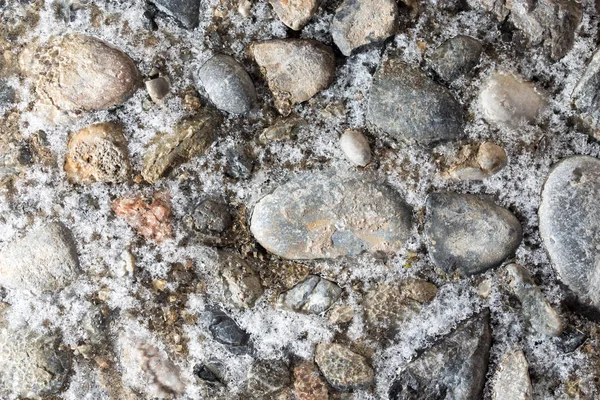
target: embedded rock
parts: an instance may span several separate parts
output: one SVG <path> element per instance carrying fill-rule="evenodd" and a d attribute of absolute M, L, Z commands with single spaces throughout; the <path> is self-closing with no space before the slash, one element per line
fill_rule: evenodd
<path fill-rule="evenodd" d="M 321 377 L 318 370 L 315 365 L 309 362 L 305 362 L 294 368 L 294 391 L 298 400 L 329 400 L 328 387 Z"/>
<path fill-rule="evenodd" d="M 249 335 L 242 329 L 241 329 L 233 319 L 220 312 L 213 315 L 213 320 L 209 328 L 214 340 L 226 346 L 233 354 L 241 354 L 246 352 L 249 339 Z"/>
<path fill-rule="evenodd" d="M 147 239 L 160 243 L 164 240 L 171 237 L 172 233 L 171 224 L 171 207 L 169 197 L 166 193 L 159 192 L 154 194 L 150 202 L 145 201 L 143 197 L 138 195 L 133 195 L 115 199 L 111 205 L 112 210 L 120 217 L 122 218 L 141 235 Z"/>
<path fill-rule="evenodd" d="M 528 363 L 521 349 L 507 354 L 502 361 L 495 376 L 492 393 L 493 400 L 503 400 L 507 399 L 516 400 L 532 400 L 533 396 L 532 394 L 533 390 L 530 379 L 528 369 Z"/>
<path fill-rule="evenodd" d="M 572 103 L 580 113 L 583 120 L 587 122 L 592 128 L 596 129 L 600 127 L 600 98 L 596 95 L 600 89 L 600 50 L 597 49 L 588 64 L 583 74 L 579 80 L 572 94 L 571 99 Z"/>
<path fill-rule="evenodd" d="M 279 303 L 285 308 L 292 310 L 315 314 L 319 314 L 326 311 L 335 303 L 342 293 L 342 289 L 335 283 L 317 276 L 313 275 L 307 279 L 299 283 L 291 289 L 283 293 L 279 297 Z"/>
<path fill-rule="evenodd" d="M 278 360 L 258 360 L 249 368 L 247 375 L 247 390 L 252 398 L 269 398 L 268 396 L 274 395 L 282 391 L 291 384 L 291 379 L 289 370 L 287 365 L 284 361 Z"/>
<path fill-rule="evenodd" d="M 269 2 L 273 8 L 273 9 L 282 23 L 294 30 L 300 30 L 312 17 L 316 13 L 321 1 L 319 0 L 269 0 Z"/>
<path fill-rule="evenodd" d="M 263 294 L 263 290 L 259 276 L 251 266 L 246 261 L 236 254 L 227 252 L 221 254 L 221 274 L 225 283 L 226 290 L 226 294 L 234 305 L 240 308 L 249 308 L 253 307 L 259 297 Z"/>
<path fill-rule="evenodd" d="M 478 145 L 465 145 L 461 150 L 457 159 L 447 172 L 450 178 L 460 180 L 482 180 L 494 175 L 507 165 L 507 155 L 503 148 L 491 142 L 484 142 Z"/>
<path fill-rule="evenodd" d="M 365 166 L 371 162 L 371 151 L 369 143 L 365 136 L 359 131 L 350 129 L 345 131 L 340 138 L 340 147 L 349 161 L 358 166 Z"/>
<path fill-rule="evenodd" d="M 466 74 L 478 64 L 483 48 L 481 42 L 471 37 L 463 35 L 458 35 L 446 41 L 432 52 L 430 59 L 431 65 L 434 71 L 445 81 L 452 81 Z"/>
<path fill-rule="evenodd" d="M 16 95 L 15 91 L 12 87 L 8 85 L 7 81 L 3 79 L 0 79 L 0 107 L 2 107 L 10 104 L 14 102 L 16 97 Z"/>
<path fill-rule="evenodd" d="M 346 347 L 335 343 L 321 343 L 317 345 L 315 353 L 315 361 L 322 373 L 331 386 L 338 390 L 349 390 L 359 388 L 365 388 L 371 385 L 374 377 L 374 372 L 367 362 L 365 357 L 352 351 Z"/>
<path fill-rule="evenodd" d="M 166 96 L 170 93 L 171 86 L 169 80 L 163 77 L 159 77 L 145 82 L 146 89 L 150 97 L 154 103 L 161 103 Z"/>
<path fill-rule="evenodd" d="M 193 29 L 199 26 L 199 22 L 200 6 L 201 2 L 200 0 L 152 0 L 153 3 L 162 11 L 179 21 L 186 29 Z"/>

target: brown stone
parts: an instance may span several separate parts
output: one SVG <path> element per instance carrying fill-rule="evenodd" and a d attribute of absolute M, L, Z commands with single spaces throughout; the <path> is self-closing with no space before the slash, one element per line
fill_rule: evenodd
<path fill-rule="evenodd" d="M 300 30 L 312 17 L 316 12 L 320 4 L 320 0 L 269 0 L 269 2 L 282 23 L 294 30 Z"/>
<path fill-rule="evenodd" d="M 315 365 L 309 362 L 301 364 L 294 368 L 294 390 L 298 400 L 328 400 L 329 398 L 327 386 L 321 377 Z"/>

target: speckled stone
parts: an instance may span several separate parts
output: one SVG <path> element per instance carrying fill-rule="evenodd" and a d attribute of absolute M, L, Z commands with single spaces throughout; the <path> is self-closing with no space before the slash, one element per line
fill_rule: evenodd
<path fill-rule="evenodd" d="M 480 144 L 468 144 L 462 147 L 457 158 L 447 172 L 450 178 L 460 180 L 483 180 L 493 175 L 498 172 L 508 164 L 507 155 L 504 149 L 495 143 L 489 142 L 484 142 Z"/>
<path fill-rule="evenodd" d="M 260 279 L 256 271 L 243 259 L 237 254 L 230 252 L 220 252 L 221 274 L 224 280 L 226 296 L 236 306 L 243 309 L 253 307 L 259 297 L 263 294 L 263 290 Z"/>
<path fill-rule="evenodd" d="M 286 292 L 282 293 L 279 297 L 279 303 L 285 308 L 308 313 L 319 314 L 325 312 L 335 303 L 342 293 L 342 289 L 335 283 L 317 276 L 313 275 L 298 284 Z"/>
<path fill-rule="evenodd" d="M 521 350 L 517 350 L 506 354 L 499 366 L 494 378 L 492 394 L 493 400 L 532 400 L 533 396 L 532 394 L 533 390 L 530 379 L 528 369 L 528 363 L 525 356 Z"/>
<path fill-rule="evenodd" d="M 258 399 L 268 398 L 282 391 L 292 383 L 287 363 L 281 360 L 258 360 L 249 368 L 247 375 L 247 391 L 251 398 Z"/>
<path fill-rule="evenodd" d="M 314 364 L 310 362 L 306 362 L 299 365 L 294 368 L 294 392 L 298 400 L 329 400 L 329 396 L 327 386 L 321 377 L 318 370 Z"/>
<path fill-rule="evenodd" d="M 483 48 L 481 42 L 471 37 L 463 35 L 459 35 L 447 40 L 433 51 L 430 57 L 430 62 L 433 69 L 444 81 L 452 81 L 467 73 L 478 64 Z"/>
<path fill-rule="evenodd" d="M 317 11 L 322 0 L 269 0 L 269 2 L 273 8 L 273 9 L 282 23 L 294 30 L 300 30 L 313 16 Z"/>
<path fill-rule="evenodd" d="M 315 361 L 326 379 L 332 387 L 338 390 L 349 390 L 357 388 L 365 388 L 371 385 L 374 377 L 374 371 L 367 362 L 366 358 L 341 345 L 333 343 L 321 343 L 317 345 L 315 353 Z"/>
<path fill-rule="evenodd" d="M 201 0 L 151 0 L 158 8 L 160 10 L 173 17 L 183 25 L 186 29 L 193 29 L 199 26 L 199 21 L 200 8 Z"/>

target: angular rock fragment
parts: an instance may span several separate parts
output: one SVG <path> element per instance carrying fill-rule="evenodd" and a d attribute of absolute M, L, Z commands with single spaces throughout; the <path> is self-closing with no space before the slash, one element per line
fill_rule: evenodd
<path fill-rule="evenodd" d="M 430 59 L 432 69 L 444 80 L 450 82 L 467 73 L 478 64 L 483 48 L 481 42 L 471 37 L 463 35 L 458 35 L 446 41 L 432 52 Z"/>
<path fill-rule="evenodd" d="M 416 400 L 449 399 L 477 400 L 482 399 L 491 343 L 491 332 L 489 324 L 489 312 L 487 310 L 464 322 L 454 331 L 426 350 L 402 369 L 389 391 L 389 400 Z"/>
<path fill-rule="evenodd" d="M 22 238 L 9 243 L 0 254 L 0 285 L 13 289 L 26 290 L 38 293 L 48 291 L 54 292 L 62 289 L 74 281 L 79 274 L 79 263 L 73 237 L 70 232 L 62 223 L 52 222 L 42 227 L 32 230 Z"/>
<path fill-rule="evenodd" d="M 329 396 L 327 386 L 321 377 L 315 365 L 309 362 L 305 362 L 294 368 L 294 392 L 298 400 L 329 400 Z"/>
<path fill-rule="evenodd" d="M 160 10 L 173 17 L 183 25 L 186 29 L 193 29 L 199 26 L 199 22 L 200 6 L 201 0 L 151 0 L 158 8 Z"/>
<path fill-rule="evenodd" d="M 273 9 L 282 23 L 294 30 L 300 30 L 312 17 L 316 13 L 321 1 L 319 0 L 269 0 L 269 2 L 273 8 Z"/>
<path fill-rule="evenodd" d="M 7 81 L 3 79 L 0 79 L 0 107 L 3 107 L 8 105 L 14 102 L 16 97 L 16 95 L 15 91 L 12 87 L 8 85 Z"/>
<path fill-rule="evenodd" d="M 265 76 L 270 89 L 275 99 L 275 106 L 282 115 L 290 115 L 293 105 L 307 101 L 319 92 L 327 88 L 333 80 L 335 69 L 335 57 L 331 48 L 315 40 L 301 39 L 274 39 L 260 42 L 254 42 L 251 46 L 251 50 L 256 62 Z"/>
<path fill-rule="evenodd" d="M 278 393 L 291 384 L 291 379 L 289 370 L 287 364 L 281 360 L 258 360 L 249 368 L 247 375 L 247 390 L 249 395 L 253 398 L 261 399 Z"/>
<path fill-rule="evenodd" d="M 284 258 L 293 259 L 314 259 L 356 255 L 365 251 L 372 252 L 380 251 L 391 252 L 400 250 L 410 235 L 411 225 L 411 211 L 398 194 L 386 186 L 363 179 L 343 179 L 327 174 L 310 174 L 289 182 L 281 186 L 271 194 L 264 197 L 255 205 L 251 219 L 250 228 L 257 241 L 269 251 Z"/>
<path fill-rule="evenodd" d="M 259 276 L 251 266 L 246 261 L 236 254 L 227 252 L 220 255 L 221 263 L 221 274 L 225 283 L 226 293 L 233 304 L 240 308 L 249 308 L 253 307 L 258 298 L 263 294 L 263 290 Z"/>
<path fill-rule="evenodd" d="M 254 165 L 253 161 L 248 155 L 244 149 L 235 148 L 227 150 L 226 155 L 227 163 L 225 167 L 225 171 L 226 175 L 232 178 L 237 179 L 247 179 L 251 176 Z"/>
<path fill-rule="evenodd" d="M 160 243 L 165 239 L 170 238 L 172 234 L 171 223 L 171 208 L 169 198 L 166 193 L 156 193 L 149 204 L 141 196 L 137 195 L 119 198 L 113 201 L 111 207 L 116 214 L 123 219 L 142 236 L 155 242 Z"/>
<path fill-rule="evenodd" d="M 447 172 L 448 176 L 453 179 L 464 180 L 482 180 L 494 175 L 507 165 L 507 155 L 503 148 L 491 142 L 484 142 L 480 144 L 467 145 L 462 148 L 457 159 Z"/>
<path fill-rule="evenodd" d="M 371 385 L 374 377 L 374 372 L 367 362 L 366 358 L 341 345 L 332 343 L 321 343 L 317 345 L 315 353 L 315 361 L 324 376 L 331 386 L 338 390 L 349 390 L 359 388 L 365 388 Z"/>
<path fill-rule="evenodd" d="M 161 103 L 166 96 L 170 93 L 171 86 L 169 80 L 163 77 L 157 77 L 157 78 L 146 81 L 145 84 L 148 93 L 150 97 L 154 103 Z"/>
<path fill-rule="evenodd" d="M 341 295 L 342 289 L 335 283 L 317 276 L 313 275 L 307 279 L 299 283 L 291 289 L 283 293 L 279 297 L 279 303 L 284 307 L 292 310 L 315 314 L 319 314 L 329 309 Z"/>
<path fill-rule="evenodd" d="M 348 305 L 344 305 L 334 309 L 329 313 L 329 322 L 333 324 L 342 324 L 347 323 L 353 320 L 354 316 L 354 309 Z"/>
<path fill-rule="evenodd" d="M 224 345 L 234 354 L 241 354 L 246 352 L 249 339 L 249 335 L 244 330 L 240 328 L 234 320 L 223 313 L 214 313 L 212 322 L 209 329 L 214 339 L 218 342 Z"/>
<path fill-rule="evenodd" d="M 596 95 L 600 89 L 600 50 L 596 50 L 588 64 L 583 74 L 579 80 L 571 96 L 571 100 L 573 105 L 581 114 L 582 119 L 588 123 L 594 129 L 600 128 L 600 98 Z"/>
<path fill-rule="evenodd" d="M 214 198 L 205 198 L 198 203 L 190 214 L 184 217 L 184 222 L 190 234 L 202 243 L 217 246 L 222 246 L 229 243 L 232 238 L 233 219 L 229 205 L 221 200 Z"/>
<path fill-rule="evenodd" d="M 528 370 L 528 363 L 521 349 L 508 353 L 502 361 L 495 376 L 494 380 L 492 396 L 493 400 L 503 400 L 507 399 L 516 400 L 531 400 L 533 391 Z"/>
<path fill-rule="evenodd" d="M 345 131 L 340 138 L 340 146 L 347 158 L 349 160 L 354 164 L 360 166 L 365 166 L 371 162 L 371 151 L 369 143 L 365 136 L 358 130 L 349 129 Z"/>
<path fill-rule="evenodd" d="M 375 74 L 369 95 L 367 117 L 370 123 L 402 142 L 428 144 L 439 141 L 455 139 L 464 135 L 463 128 L 463 109 L 446 88 L 434 82 L 419 69 L 412 67 L 393 57 L 389 57 L 384 60 Z"/>

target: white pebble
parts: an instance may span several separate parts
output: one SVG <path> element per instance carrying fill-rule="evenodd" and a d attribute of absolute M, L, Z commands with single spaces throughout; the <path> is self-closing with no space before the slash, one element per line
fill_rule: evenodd
<path fill-rule="evenodd" d="M 340 146 L 349 161 L 358 166 L 366 166 L 371 160 L 371 153 L 370 146 L 365 136 L 359 130 L 348 130 L 340 137 Z"/>

